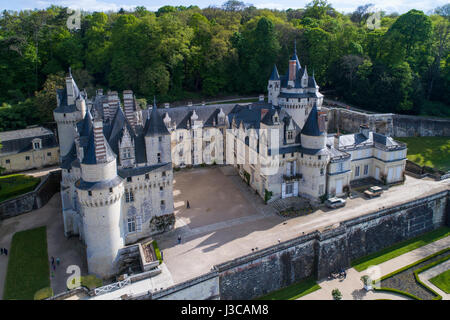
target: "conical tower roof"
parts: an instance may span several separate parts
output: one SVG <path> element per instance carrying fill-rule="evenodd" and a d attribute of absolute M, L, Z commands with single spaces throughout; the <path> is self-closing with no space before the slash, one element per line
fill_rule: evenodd
<path fill-rule="evenodd" d="M 149 119 L 147 119 L 146 124 L 144 129 L 145 135 L 146 136 L 165 135 L 170 133 L 168 131 L 161 116 L 157 110 L 156 102 L 154 99 L 154 104 Z"/>
<path fill-rule="evenodd" d="M 269 80 L 273 80 L 277 81 L 280 80 L 280 77 L 276 66 L 275 63 L 270 77 Z"/>
<path fill-rule="evenodd" d="M 310 136 L 320 136 L 324 134 L 324 132 L 320 130 L 318 120 L 318 115 L 317 106 L 318 105 L 314 104 L 305 123 L 305 124 L 302 129 L 301 134 L 307 135 Z"/>

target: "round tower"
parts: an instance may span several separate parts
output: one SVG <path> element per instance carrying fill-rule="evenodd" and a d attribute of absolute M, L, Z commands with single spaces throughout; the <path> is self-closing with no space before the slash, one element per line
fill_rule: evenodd
<path fill-rule="evenodd" d="M 278 96 L 280 92 L 280 88 L 281 84 L 280 83 L 280 79 L 278 71 L 276 66 L 275 64 L 268 82 L 268 102 L 273 104 L 274 106 L 278 106 Z"/>
<path fill-rule="evenodd" d="M 82 237 L 86 245 L 86 250 L 89 272 L 103 278 L 108 278 L 115 275 L 117 271 L 116 265 L 119 250 L 124 246 L 124 237 L 122 232 L 121 213 L 121 201 L 124 191 L 122 179 L 117 174 L 116 158 L 104 138 L 101 120 L 94 120 L 94 129 L 89 139 L 89 143 L 81 165 L 81 179 L 76 183 L 76 187 L 83 218 L 83 224 Z"/>

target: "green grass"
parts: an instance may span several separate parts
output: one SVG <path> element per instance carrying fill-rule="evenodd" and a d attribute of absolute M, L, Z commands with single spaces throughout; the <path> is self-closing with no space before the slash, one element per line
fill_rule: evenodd
<path fill-rule="evenodd" d="M 0 202 L 17 196 L 31 191 L 40 183 L 41 179 L 21 174 L 11 174 L 13 175 L 1 176 L 0 179 Z"/>
<path fill-rule="evenodd" d="M 47 246 L 46 227 L 41 227 L 19 232 L 13 235 L 5 284 L 3 300 L 33 300 L 36 293 L 40 290 L 44 288 L 50 287 L 49 268 Z"/>
<path fill-rule="evenodd" d="M 450 227 L 442 227 L 440 228 L 422 235 L 415 238 L 404 241 L 369 255 L 352 261 L 352 265 L 356 270 L 360 272 L 366 269 L 372 265 L 377 265 L 384 262 L 394 258 L 403 254 L 450 235 Z"/>
<path fill-rule="evenodd" d="M 311 277 L 299 282 L 291 285 L 258 298 L 255 300 L 294 300 L 313 292 L 321 288 L 312 277 Z"/>
<path fill-rule="evenodd" d="M 160 264 L 161 264 L 163 260 L 162 259 L 161 253 L 156 241 L 157 240 L 153 240 L 152 243 L 156 257 L 159 260 Z"/>
<path fill-rule="evenodd" d="M 104 284 L 103 283 L 102 279 L 97 278 L 95 275 L 89 275 L 85 276 L 81 276 L 80 282 L 80 286 L 83 286 L 89 289 L 89 290 L 97 288 L 102 286 Z M 72 284 L 71 288 L 74 289 L 75 281 L 75 279 L 72 279 Z"/>
<path fill-rule="evenodd" d="M 450 270 L 448 270 L 430 279 L 429 281 L 437 287 L 448 294 L 450 294 Z"/>
<path fill-rule="evenodd" d="M 407 153 L 407 158 L 412 161 L 422 166 L 425 165 L 440 170 L 446 171 L 450 170 L 450 137 L 411 137 L 407 138 L 396 138 L 396 140 L 407 143 L 408 150 Z"/>

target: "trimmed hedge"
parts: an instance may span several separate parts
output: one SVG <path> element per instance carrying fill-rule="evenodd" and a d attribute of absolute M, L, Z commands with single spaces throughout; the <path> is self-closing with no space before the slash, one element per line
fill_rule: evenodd
<path fill-rule="evenodd" d="M 407 297 L 417 300 L 421 300 L 420 298 L 414 295 L 407 292 L 392 288 L 377 288 L 373 287 L 374 291 L 385 292 L 391 292 L 406 296 Z"/>
<path fill-rule="evenodd" d="M 156 257 L 159 261 L 160 265 L 163 262 L 160 250 L 155 239 L 154 241 L 153 239 L 152 243 Z"/>
<path fill-rule="evenodd" d="M 446 256 L 425 266 L 418 269 L 413 272 L 416 282 L 427 290 L 428 290 L 435 296 L 432 300 L 440 300 L 443 298 L 439 294 L 426 285 L 419 279 L 418 274 L 446 260 L 450 259 L 450 256 Z M 442 250 L 426 257 L 392 272 L 384 276 L 377 280 L 373 280 L 373 284 L 380 282 L 395 275 L 413 267 L 416 265 L 426 261 L 434 257 L 442 254 L 450 250 L 450 248 L 446 248 Z M 397 289 L 381 287 L 382 288 L 375 288 L 374 286 L 374 290 L 379 291 L 390 291 L 405 295 L 413 298 L 419 300 L 423 300 L 418 297 L 407 292 L 402 291 Z"/>

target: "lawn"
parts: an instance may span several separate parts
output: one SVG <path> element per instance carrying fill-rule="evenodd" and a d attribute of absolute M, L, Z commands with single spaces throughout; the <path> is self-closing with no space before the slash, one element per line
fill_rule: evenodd
<path fill-rule="evenodd" d="M 258 298 L 257 300 L 294 300 L 313 292 L 321 288 L 312 277 L 311 277 L 302 281 L 276 291 L 270 293 L 264 296 Z"/>
<path fill-rule="evenodd" d="M 0 176 L 0 202 L 31 191 L 40 183 L 41 179 L 21 174 L 11 174 L 13 175 Z"/>
<path fill-rule="evenodd" d="M 430 279 L 429 281 L 435 285 L 437 287 L 448 294 L 450 294 L 450 270 L 448 270 Z"/>
<path fill-rule="evenodd" d="M 424 165 L 445 171 L 450 170 L 450 137 L 410 137 L 408 138 L 394 138 L 397 140 L 407 143 L 408 150 L 407 153 L 407 158 L 412 161 L 422 166 Z"/>
<path fill-rule="evenodd" d="M 404 241 L 364 257 L 352 261 L 352 265 L 356 270 L 360 272 L 366 269 L 372 265 L 377 265 L 381 263 L 394 258 L 408 252 L 445 237 L 450 235 L 450 227 L 442 227 L 435 230 L 424 234 L 415 238 Z"/>
<path fill-rule="evenodd" d="M 18 232 L 13 235 L 4 290 L 3 300 L 33 300 L 37 292 L 42 289 L 50 287 L 49 268 L 47 245 L 46 226 Z"/>

